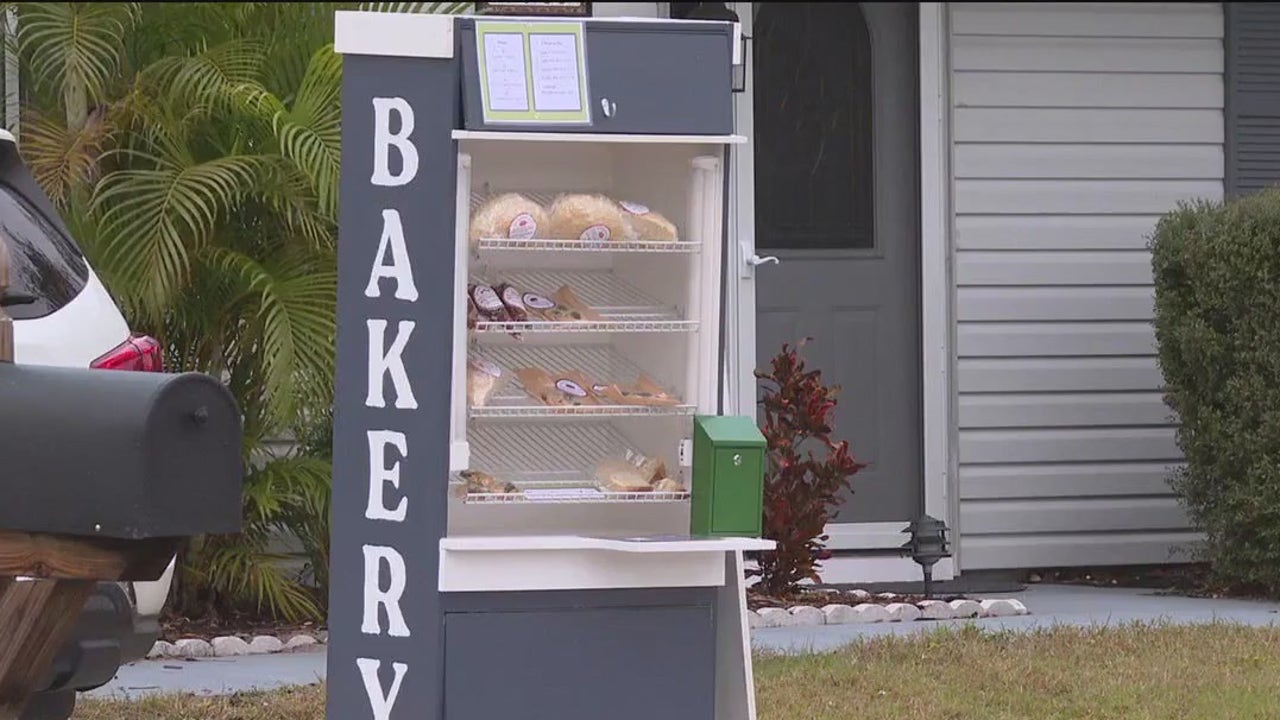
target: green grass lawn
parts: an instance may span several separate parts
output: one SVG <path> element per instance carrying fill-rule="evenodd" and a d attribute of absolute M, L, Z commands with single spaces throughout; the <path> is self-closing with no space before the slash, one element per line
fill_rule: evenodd
<path fill-rule="evenodd" d="M 908 639 L 882 638 L 829 654 L 794 657 L 758 657 L 755 664 L 760 720 L 920 720 L 1121 718 L 1125 720 L 1280 718 L 1280 629 L 1256 629 L 1220 624 L 1195 627 L 1141 626 L 1093 630 L 1062 629 L 1022 634 L 985 633 L 976 630 L 940 631 Z M 311 688 L 219 698 L 163 697 L 133 703 L 82 701 L 75 720 L 320 720 L 323 716 L 323 688 Z"/>

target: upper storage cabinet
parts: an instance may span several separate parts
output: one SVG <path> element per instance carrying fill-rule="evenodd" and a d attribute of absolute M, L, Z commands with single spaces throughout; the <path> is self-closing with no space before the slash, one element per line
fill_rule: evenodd
<path fill-rule="evenodd" d="M 463 65 L 464 128 L 470 130 L 535 130 L 542 132 L 696 135 L 727 135 L 733 132 L 732 102 L 733 24 L 717 22 L 678 22 L 592 21 L 583 23 L 587 121 L 532 125 L 518 120 L 485 122 L 482 87 L 485 70 L 477 43 L 476 19 L 459 19 L 457 36 Z M 512 47 L 507 47 L 508 71 L 517 78 L 522 68 L 531 80 L 539 60 L 527 47 L 522 60 Z M 491 53 L 503 51 L 496 43 Z"/>

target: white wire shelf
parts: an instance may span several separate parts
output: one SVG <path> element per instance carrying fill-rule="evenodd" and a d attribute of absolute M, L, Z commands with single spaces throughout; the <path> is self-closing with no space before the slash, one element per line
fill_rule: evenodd
<path fill-rule="evenodd" d="M 492 284 L 507 281 L 524 292 L 535 292 L 549 297 L 561 287 L 567 285 L 599 316 L 601 320 L 501 322 L 481 320 L 476 323 L 475 333 L 579 333 L 650 332 L 690 332 L 698 330 L 698 321 L 685 320 L 677 308 L 664 305 L 635 289 L 608 271 L 527 271 L 497 274 L 493 277 L 473 279 Z"/>
<path fill-rule="evenodd" d="M 524 240 L 504 238 L 483 238 L 478 241 L 478 250 L 561 251 L 613 253 L 654 253 L 687 254 L 700 252 L 701 247 L 699 243 L 690 241 L 598 241 L 535 239 Z"/>
<path fill-rule="evenodd" d="M 551 373 L 580 371 L 593 382 L 632 385 L 644 374 L 641 369 L 606 344 L 580 346 L 512 346 L 487 348 L 480 356 L 500 366 L 508 380 L 504 387 L 483 406 L 472 406 L 469 411 L 472 418 L 509 418 L 563 416 L 573 417 L 687 416 L 696 413 L 696 405 L 681 402 L 671 405 L 615 405 L 548 406 L 532 398 L 519 383 L 514 370 L 531 366 L 544 369 Z"/>
<path fill-rule="evenodd" d="M 654 253 L 687 254 L 700 252 L 701 244 L 697 242 L 677 240 L 673 241 L 645 239 L 630 240 L 588 241 L 577 239 L 543 239 L 481 238 L 476 241 L 476 250 L 561 251 L 616 253 Z M 550 207 L 560 192 L 540 190 L 513 190 L 546 208 Z M 504 192 L 488 189 L 471 191 L 470 210 L 473 215 L 485 201 Z M 565 192 L 590 194 L 594 191 L 570 190 Z"/>
<path fill-rule="evenodd" d="M 593 477 L 595 467 L 606 458 L 620 455 L 632 446 L 618 431 L 608 424 L 597 423 L 588 425 L 571 425 L 509 424 L 477 427 L 469 431 L 474 469 L 488 473 L 519 488 L 516 493 L 467 493 L 464 500 L 467 504 L 521 504 L 660 503 L 685 502 L 689 500 L 690 492 L 615 492 L 601 489 Z M 466 482 L 455 477 L 450 484 L 462 487 Z"/>

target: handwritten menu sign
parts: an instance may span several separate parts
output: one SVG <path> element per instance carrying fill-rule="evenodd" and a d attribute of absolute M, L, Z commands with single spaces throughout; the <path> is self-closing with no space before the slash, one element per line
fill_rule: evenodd
<path fill-rule="evenodd" d="M 484 121 L 488 124 L 513 124 L 520 125 L 565 124 L 589 125 L 592 121 L 587 100 L 587 73 L 582 22 L 569 21 L 477 21 L 475 25 Z"/>

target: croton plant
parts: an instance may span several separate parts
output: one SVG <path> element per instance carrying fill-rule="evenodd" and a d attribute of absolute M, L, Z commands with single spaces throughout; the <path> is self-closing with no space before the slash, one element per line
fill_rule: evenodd
<path fill-rule="evenodd" d="M 766 371 L 758 370 L 754 373 L 762 385 L 763 433 L 767 441 L 767 462 L 764 482 L 763 535 L 777 543 L 776 550 L 759 554 L 758 567 L 747 572 L 760 578 L 755 591 L 775 597 L 793 595 L 805 579 L 820 583 L 820 563 L 832 555 L 825 545 L 828 538 L 824 531 L 851 488 L 852 477 L 865 466 L 852 456 L 847 441 L 832 440 L 832 420 L 840 387 L 824 385 L 820 370 L 809 370 L 799 352 L 811 339 L 807 338 L 794 346 L 785 343 Z"/>

